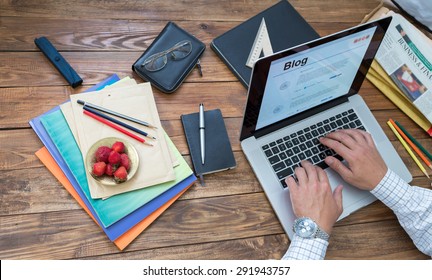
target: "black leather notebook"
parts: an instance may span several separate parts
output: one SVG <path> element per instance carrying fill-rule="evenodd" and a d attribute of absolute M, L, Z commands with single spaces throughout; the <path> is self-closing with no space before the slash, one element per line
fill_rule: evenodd
<path fill-rule="evenodd" d="M 190 151 L 192 162 L 195 172 L 198 176 L 234 168 L 236 163 L 221 111 L 219 109 L 204 111 L 205 121 L 205 160 L 203 165 L 201 161 L 199 122 L 199 113 L 196 113 L 181 115 L 181 121 L 183 125 L 188 146 Z"/>
<path fill-rule="evenodd" d="M 268 49 L 270 44 L 273 53 L 319 38 L 318 34 L 295 9 L 288 1 L 281 1 L 276 4 L 244 22 L 216 38 L 210 44 L 211 47 L 237 77 L 244 86 L 248 87 L 250 79 L 252 67 L 255 61 L 260 57 L 269 55 Z"/>

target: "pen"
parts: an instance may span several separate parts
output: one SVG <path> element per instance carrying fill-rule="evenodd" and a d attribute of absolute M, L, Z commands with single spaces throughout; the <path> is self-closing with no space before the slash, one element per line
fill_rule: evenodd
<path fill-rule="evenodd" d="M 89 111 L 85 110 L 83 110 L 83 113 L 88 116 L 93 118 L 98 121 L 107 125 L 125 134 L 126 135 L 131 137 L 138 141 L 139 141 L 147 145 L 154 146 L 151 144 L 146 142 L 146 140 L 140 137 L 135 135 L 119 126 L 116 125 L 110 122 L 105 119 L 94 114 Z"/>
<path fill-rule="evenodd" d="M 83 109 L 92 113 L 100 117 L 117 124 L 121 126 L 131 130 L 144 136 L 149 138 L 156 139 L 156 138 L 148 134 L 148 133 L 138 129 L 123 122 L 113 118 L 98 111 L 91 108 L 84 104 Z"/>
<path fill-rule="evenodd" d="M 201 160 L 203 165 L 204 165 L 205 159 L 205 127 L 204 110 L 204 106 L 202 102 L 199 106 L 199 122 L 200 138 L 201 156 Z"/>
<path fill-rule="evenodd" d="M 429 178 L 430 178 L 426 170 L 417 158 L 408 145 L 405 141 L 400 135 L 396 129 L 390 121 L 387 122 L 388 125 L 401 143 L 417 165 L 425 175 Z"/>
<path fill-rule="evenodd" d="M 77 104 L 78 103 L 82 105 L 86 105 L 88 107 L 116 116 L 133 122 L 143 125 L 150 128 L 158 128 L 148 123 L 122 114 L 100 106 L 81 100 L 77 100 Z"/>

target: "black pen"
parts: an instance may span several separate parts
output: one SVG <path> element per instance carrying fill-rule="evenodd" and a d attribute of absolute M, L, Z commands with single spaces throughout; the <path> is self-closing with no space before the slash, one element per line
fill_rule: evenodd
<path fill-rule="evenodd" d="M 94 109 L 113 115 L 130 121 L 143 125 L 150 128 L 158 128 L 146 122 L 130 117 L 103 107 L 81 100 L 77 100 L 77 104 L 78 103 L 82 105 L 85 105 L 90 108 Z"/>
<path fill-rule="evenodd" d="M 157 139 L 156 138 L 150 135 L 146 132 L 145 132 L 118 120 L 113 118 L 98 111 L 87 106 L 87 104 L 83 106 L 83 109 L 92 113 L 100 117 L 117 124 L 133 131 L 150 138 L 155 139 Z"/>

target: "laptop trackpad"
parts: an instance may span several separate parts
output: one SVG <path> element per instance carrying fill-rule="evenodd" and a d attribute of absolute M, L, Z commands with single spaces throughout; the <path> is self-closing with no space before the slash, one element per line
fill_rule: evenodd
<path fill-rule="evenodd" d="M 352 212 L 360 207 L 364 207 L 377 199 L 372 195 L 369 191 L 361 190 L 345 182 L 335 171 L 330 168 L 324 169 L 328 175 L 330 184 L 333 190 L 339 185 L 343 184 L 343 213 L 340 218 L 340 219 L 347 216 Z"/>

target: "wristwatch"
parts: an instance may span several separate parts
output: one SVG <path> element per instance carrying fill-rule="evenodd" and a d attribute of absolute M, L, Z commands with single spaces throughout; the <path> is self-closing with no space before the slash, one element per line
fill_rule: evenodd
<path fill-rule="evenodd" d="M 329 240 L 329 234 L 328 234 L 318 226 L 316 222 L 310 218 L 306 217 L 299 217 L 301 218 L 297 218 L 294 222 L 293 229 L 294 233 L 300 237 L 308 239 L 318 238 L 327 241 Z"/>

